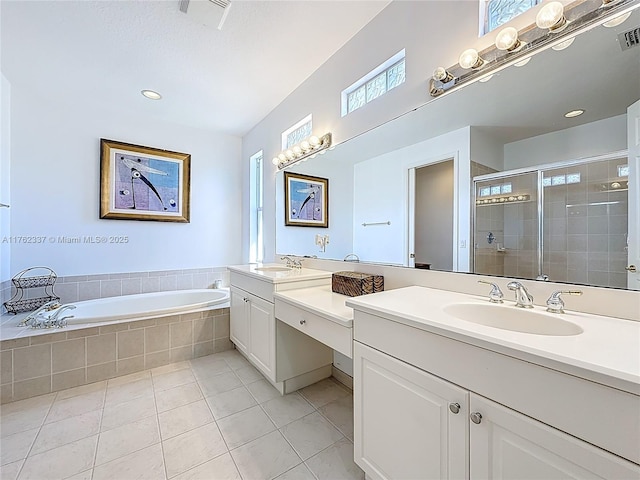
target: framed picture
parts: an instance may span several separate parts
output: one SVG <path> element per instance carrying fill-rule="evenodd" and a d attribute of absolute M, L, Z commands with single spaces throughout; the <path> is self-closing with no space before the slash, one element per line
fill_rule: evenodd
<path fill-rule="evenodd" d="M 328 228 L 328 179 L 310 176 L 288 172 L 284 172 L 285 188 L 285 225 L 290 226 L 307 226 Z"/>
<path fill-rule="evenodd" d="M 147 220 L 188 223 L 190 208 L 190 154 L 181 153 L 109 140 L 101 138 L 100 218 L 109 219 Z"/>

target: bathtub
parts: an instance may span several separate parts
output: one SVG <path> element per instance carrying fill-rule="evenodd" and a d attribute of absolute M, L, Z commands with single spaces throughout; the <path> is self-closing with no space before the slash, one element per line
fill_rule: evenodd
<path fill-rule="evenodd" d="M 198 289 L 150 293 L 129 295 L 75 302 L 76 309 L 65 311 L 62 316 L 73 315 L 73 318 L 67 319 L 68 325 L 88 324 L 126 320 L 137 320 L 165 316 L 175 314 L 182 314 L 210 309 L 214 307 L 222 308 L 228 305 L 230 294 L 227 288 L 220 289 Z"/>

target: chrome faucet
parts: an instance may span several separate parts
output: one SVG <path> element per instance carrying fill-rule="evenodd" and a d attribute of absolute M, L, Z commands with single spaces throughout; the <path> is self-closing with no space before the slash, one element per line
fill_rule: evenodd
<path fill-rule="evenodd" d="M 286 260 L 286 266 L 291 268 L 292 266 L 293 268 L 293 263 L 292 259 L 288 256 L 284 256 L 279 259 L 284 260 Z"/>
<path fill-rule="evenodd" d="M 286 266 L 290 268 L 302 269 L 302 259 L 298 260 L 299 259 L 293 259 L 288 256 L 285 256 L 281 257 L 281 260 L 286 260 Z"/>
<path fill-rule="evenodd" d="M 549 298 L 546 303 L 547 307 L 547 311 L 553 313 L 564 313 L 564 302 L 560 296 L 563 294 L 570 295 L 575 295 L 577 296 L 582 295 L 583 292 L 579 290 L 568 290 L 564 291 L 557 291 L 553 292 Z"/>
<path fill-rule="evenodd" d="M 48 328 L 61 328 L 66 326 L 68 318 L 73 318 L 73 315 L 68 315 L 60 318 L 61 313 L 67 310 L 71 310 L 76 308 L 76 306 L 71 304 L 65 305 L 60 304 L 58 301 L 52 301 L 44 305 L 23 319 L 18 326 L 30 326 L 35 329 Z"/>
<path fill-rule="evenodd" d="M 491 285 L 492 288 L 489 294 L 489 301 L 492 303 L 503 303 L 503 299 L 504 295 L 500 288 L 497 284 L 488 281 L 482 280 L 478 280 L 478 284 L 479 283 Z"/>
<path fill-rule="evenodd" d="M 54 313 L 49 317 L 50 326 L 55 327 L 64 327 L 67 323 L 67 319 L 75 317 L 72 315 L 68 315 L 61 318 L 59 317 L 63 311 L 76 309 L 77 307 L 72 304 L 68 304 L 60 307 L 56 309 Z"/>
<path fill-rule="evenodd" d="M 531 294 L 527 291 L 524 285 L 516 281 L 512 281 L 507 284 L 507 288 L 510 290 L 515 291 L 516 301 L 515 307 L 526 308 L 533 308 L 533 298 Z"/>
<path fill-rule="evenodd" d="M 17 327 L 32 326 L 34 321 L 38 317 L 44 312 L 54 310 L 62 306 L 58 300 L 54 300 L 46 303 L 42 305 L 36 310 L 31 313 L 25 317 L 18 323 Z"/>

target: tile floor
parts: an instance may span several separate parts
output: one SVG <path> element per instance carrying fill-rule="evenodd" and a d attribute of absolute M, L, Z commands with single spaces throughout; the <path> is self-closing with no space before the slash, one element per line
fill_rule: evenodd
<path fill-rule="evenodd" d="M 333 379 L 328 379 L 283 397 L 238 353 L 233 350 L 130 375 L 0 406 L 0 476 L 1 480 L 54 479 L 90 480 L 166 479 L 185 480 L 208 479 L 279 480 L 337 480 L 364 479 L 364 473 L 353 463 L 353 403 L 351 392 Z"/>

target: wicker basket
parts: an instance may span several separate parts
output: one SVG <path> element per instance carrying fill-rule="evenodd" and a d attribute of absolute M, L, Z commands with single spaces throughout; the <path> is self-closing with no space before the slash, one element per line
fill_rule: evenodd
<path fill-rule="evenodd" d="M 349 296 L 357 296 L 384 291 L 384 277 L 380 275 L 375 275 L 356 272 L 345 271 L 343 272 L 337 272 L 332 275 L 332 290 L 333 292 Z"/>

